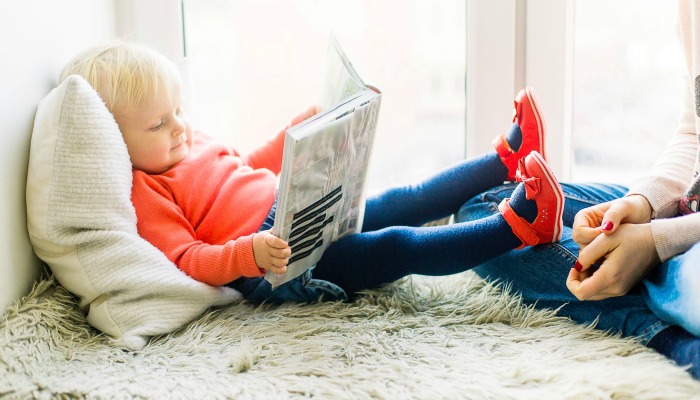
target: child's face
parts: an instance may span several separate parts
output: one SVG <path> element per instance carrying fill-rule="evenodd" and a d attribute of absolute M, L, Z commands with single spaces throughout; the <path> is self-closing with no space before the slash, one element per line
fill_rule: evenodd
<path fill-rule="evenodd" d="M 164 172 L 187 157 L 192 143 L 192 129 L 179 103 L 174 105 L 169 99 L 146 100 L 143 105 L 127 111 L 118 109 L 112 111 L 125 140 L 133 167 L 150 174 L 158 174 Z"/>

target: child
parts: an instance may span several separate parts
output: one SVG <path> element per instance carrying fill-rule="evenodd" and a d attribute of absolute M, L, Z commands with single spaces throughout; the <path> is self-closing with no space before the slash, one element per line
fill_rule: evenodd
<path fill-rule="evenodd" d="M 244 155 L 191 128 L 182 107 L 182 84 L 176 67 L 163 56 L 147 48 L 125 43 L 118 43 L 90 50 L 80 55 L 64 69 L 62 79 L 72 74 L 82 75 L 98 91 L 120 127 L 133 165 L 133 202 L 136 210 L 139 234 L 158 248 L 183 271 L 193 278 L 211 285 L 229 285 L 255 301 L 313 301 L 319 299 L 345 299 L 410 274 L 443 275 L 461 272 L 515 248 L 558 241 L 562 231 L 563 196 L 561 187 L 544 160 L 544 123 L 531 89 L 522 89 L 515 101 L 515 113 L 510 133 L 497 137 L 494 151 L 452 166 L 417 185 L 391 189 L 367 200 L 362 232 L 339 239 L 328 248 L 314 269 L 273 291 L 262 277 L 268 269 L 277 274 L 285 271 L 292 250 L 286 242 L 269 233 L 275 215 L 277 175 L 281 168 L 284 130 L 251 154 Z M 477 221 L 422 228 L 425 223 L 454 214 L 464 202 L 485 190 L 509 180 L 522 180 L 510 197 L 499 205 L 499 213 Z M 314 115 L 316 109 L 311 108 L 293 120 L 292 125 Z"/>

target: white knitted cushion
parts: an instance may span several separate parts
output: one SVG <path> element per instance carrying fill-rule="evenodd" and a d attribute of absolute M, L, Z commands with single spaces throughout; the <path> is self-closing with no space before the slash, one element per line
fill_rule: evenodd
<path fill-rule="evenodd" d="M 32 137 L 27 185 L 28 230 L 33 247 L 38 256 L 47 263 L 60 283 L 77 296 L 90 324 L 128 348 L 139 349 L 147 343 L 149 336 L 167 333 L 194 319 L 210 306 L 224 304 L 240 299 L 240 293 L 228 288 L 212 287 L 191 279 L 167 259 L 163 254 L 137 234 L 135 210 L 131 202 L 132 172 L 127 149 L 115 120 L 95 90 L 80 76 L 71 76 L 50 92 L 39 104 Z"/>

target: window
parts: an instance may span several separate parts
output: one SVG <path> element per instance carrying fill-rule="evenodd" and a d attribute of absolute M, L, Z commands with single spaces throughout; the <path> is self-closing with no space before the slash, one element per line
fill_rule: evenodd
<path fill-rule="evenodd" d="M 600 180 L 627 183 L 646 172 L 664 147 L 678 120 L 684 66 L 675 34 L 676 3 L 663 0 L 488 0 L 445 0 L 327 1 L 313 0 L 183 0 L 187 53 L 194 62 L 197 126 L 246 152 L 285 126 L 292 116 L 316 100 L 328 32 L 331 26 L 363 78 L 385 92 L 370 179 L 370 191 L 416 181 L 443 166 L 472 155 L 490 150 L 492 137 L 507 128 L 513 96 L 523 84 L 536 87 L 548 121 L 550 161 L 561 180 Z"/>
<path fill-rule="evenodd" d="M 573 134 L 572 139 L 573 155 L 572 178 L 578 181 L 590 180 L 628 184 L 648 171 L 669 140 L 681 110 L 681 93 L 683 82 L 683 63 L 675 29 L 677 3 L 661 0 L 586 0 L 575 2 L 575 17 L 573 93 Z"/>
<path fill-rule="evenodd" d="M 280 130 L 298 113 L 315 102 L 319 91 L 328 36 L 331 27 L 363 79 L 383 91 L 382 109 L 369 179 L 371 192 L 394 185 L 414 182 L 444 166 L 464 158 L 465 120 L 466 6 L 464 0 L 448 0 L 436 2 L 418 0 L 362 1 L 264 0 L 211 0 L 207 2 L 184 0 L 184 14 L 187 56 L 193 60 L 193 79 L 196 90 L 194 116 L 196 125 L 206 132 L 221 138 L 243 152 L 250 150 Z"/>

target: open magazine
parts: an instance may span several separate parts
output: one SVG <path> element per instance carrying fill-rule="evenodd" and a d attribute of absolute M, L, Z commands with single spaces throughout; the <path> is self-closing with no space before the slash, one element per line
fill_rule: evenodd
<path fill-rule="evenodd" d="M 381 93 L 375 88 L 364 84 L 336 40 L 332 39 L 332 47 L 329 52 L 322 96 L 319 105 L 320 113 L 290 128 L 286 132 L 276 214 L 272 233 L 288 242 L 293 251 L 285 274 L 268 273 L 265 278 L 274 288 L 302 274 L 316 263 L 330 244 L 343 236 L 360 232 L 363 220 L 367 173 L 374 140 L 381 99 Z"/>

